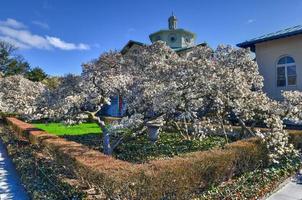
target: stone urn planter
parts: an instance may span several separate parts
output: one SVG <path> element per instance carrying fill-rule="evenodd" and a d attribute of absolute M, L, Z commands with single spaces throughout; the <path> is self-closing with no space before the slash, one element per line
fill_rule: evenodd
<path fill-rule="evenodd" d="M 159 121 L 149 121 L 151 122 L 147 122 L 146 125 L 148 129 L 148 137 L 151 142 L 154 143 L 158 140 L 160 128 L 163 126 L 163 123 Z"/>

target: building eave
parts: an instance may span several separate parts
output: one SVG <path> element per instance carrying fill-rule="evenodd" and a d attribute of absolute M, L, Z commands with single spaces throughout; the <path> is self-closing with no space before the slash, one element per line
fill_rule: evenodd
<path fill-rule="evenodd" d="M 255 52 L 255 45 L 259 43 L 275 40 L 284 38 L 291 37 L 297 35 L 302 34 L 302 26 L 297 26 L 293 27 L 286 29 L 273 33 L 272 33 L 262 36 L 237 44 L 238 47 L 245 48 L 251 48 L 251 51 Z"/>

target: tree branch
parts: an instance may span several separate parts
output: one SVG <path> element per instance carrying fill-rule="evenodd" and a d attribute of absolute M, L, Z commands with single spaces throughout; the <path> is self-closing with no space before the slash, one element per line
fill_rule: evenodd
<path fill-rule="evenodd" d="M 256 136 L 256 134 L 249 129 L 246 125 L 244 121 L 235 114 L 236 113 L 232 111 L 232 112 L 238 121 L 241 127 L 245 130 L 252 136 Z"/>

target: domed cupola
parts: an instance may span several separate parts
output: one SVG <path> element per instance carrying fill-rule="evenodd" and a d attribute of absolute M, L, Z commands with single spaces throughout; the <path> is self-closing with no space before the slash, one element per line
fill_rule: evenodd
<path fill-rule="evenodd" d="M 149 35 L 149 37 L 152 43 L 157 41 L 159 40 L 163 41 L 167 43 L 167 45 L 176 50 L 179 49 L 191 47 L 195 45 L 196 35 L 193 33 L 184 29 L 178 29 L 177 26 L 177 19 L 172 12 L 172 16 L 169 17 L 168 22 L 168 27 L 169 29 L 160 30 L 156 32 Z"/>
<path fill-rule="evenodd" d="M 170 16 L 168 20 L 169 28 L 171 30 L 175 30 L 177 27 L 177 19 L 172 12 L 172 16 Z"/>

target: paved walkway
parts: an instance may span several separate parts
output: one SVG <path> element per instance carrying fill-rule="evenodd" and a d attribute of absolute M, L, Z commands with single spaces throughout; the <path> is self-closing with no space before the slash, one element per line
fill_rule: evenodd
<path fill-rule="evenodd" d="M 302 200 L 302 184 L 297 184 L 294 182 L 290 181 L 283 187 L 278 191 L 268 198 L 267 200 Z"/>
<path fill-rule="evenodd" d="M 6 149 L 0 138 L 0 200 L 27 200 L 29 199 L 22 185 L 21 184 L 20 180 L 14 166 L 7 154 Z"/>

